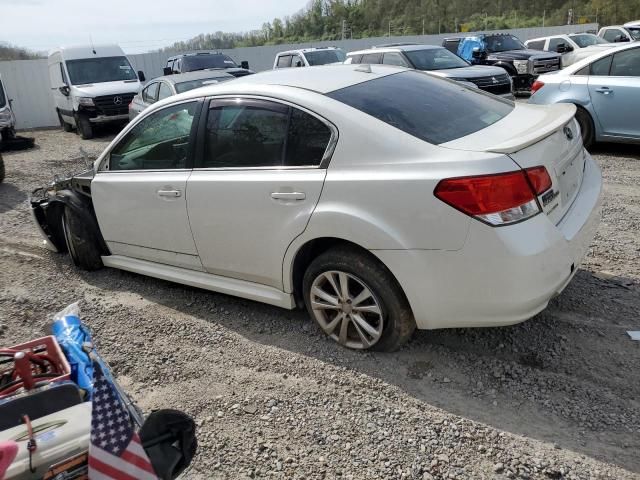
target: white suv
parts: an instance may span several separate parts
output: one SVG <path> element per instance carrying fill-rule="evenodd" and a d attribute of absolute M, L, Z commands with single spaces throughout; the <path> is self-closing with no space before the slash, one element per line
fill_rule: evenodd
<path fill-rule="evenodd" d="M 601 171 L 582 145 L 573 105 L 536 106 L 516 103 L 465 87 L 429 73 L 381 65 L 342 65 L 266 72 L 172 96 L 147 108 L 116 137 L 86 174 L 58 182 L 32 196 L 33 217 L 51 249 L 69 252 L 75 264 L 88 269 L 108 266 L 292 309 L 303 305 L 324 332 L 339 344 L 356 349 L 394 350 L 407 341 L 415 329 L 510 325 L 532 317 L 569 284 L 592 240 L 600 215 Z"/>
<path fill-rule="evenodd" d="M 297 67 L 305 67 L 340 63 L 344 62 L 346 57 L 344 51 L 337 47 L 324 47 L 322 48 L 311 48 L 291 50 L 278 53 L 274 61 L 274 69 Z"/>

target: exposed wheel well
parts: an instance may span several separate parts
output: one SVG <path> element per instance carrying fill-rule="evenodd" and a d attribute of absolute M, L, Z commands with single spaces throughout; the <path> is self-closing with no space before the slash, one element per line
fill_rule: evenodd
<path fill-rule="evenodd" d="M 305 272 L 312 261 L 327 250 L 340 247 L 345 247 L 357 250 L 381 265 L 386 269 L 404 294 L 403 290 L 399 283 L 393 274 L 379 258 L 363 247 L 355 243 L 343 239 L 331 237 L 325 237 L 312 240 L 303 245 L 298 251 L 294 260 L 292 272 L 292 283 L 294 296 L 296 304 L 299 308 L 304 308 L 304 301 L 302 291 L 302 283 Z"/>

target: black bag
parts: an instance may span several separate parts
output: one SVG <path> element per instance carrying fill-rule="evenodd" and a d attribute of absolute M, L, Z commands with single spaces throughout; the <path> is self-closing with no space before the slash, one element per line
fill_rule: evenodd
<path fill-rule="evenodd" d="M 194 421 L 187 415 L 180 411 L 168 409 L 152 412 L 146 419 L 139 432 L 140 439 L 145 450 L 158 477 L 163 480 L 173 480 L 189 466 L 197 450 L 196 427 Z"/>

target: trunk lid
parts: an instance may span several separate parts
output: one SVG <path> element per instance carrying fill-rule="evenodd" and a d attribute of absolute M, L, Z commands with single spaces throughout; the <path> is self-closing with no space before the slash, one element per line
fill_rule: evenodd
<path fill-rule="evenodd" d="M 571 105 L 558 104 L 550 106 L 517 105 L 513 112 L 494 124 L 471 135 L 439 145 L 443 147 L 460 150 L 493 152 L 506 154 L 519 166 L 524 169 L 543 165 L 551 177 L 552 187 L 537 198 L 543 210 L 556 225 L 560 222 L 576 197 L 581 184 L 586 160 L 578 125 L 574 118 L 575 106 Z"/>

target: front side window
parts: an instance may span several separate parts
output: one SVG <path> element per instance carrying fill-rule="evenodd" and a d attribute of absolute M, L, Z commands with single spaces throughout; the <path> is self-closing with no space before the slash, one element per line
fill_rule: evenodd
<path fill-rule="evenodd" d="M 334 49 L 330 50 L 325 50 L 306 52 L 305 56 L 310 66 L 314 66 L 335 63 L 341 63 L 345 61 L 346 57 L 345 53 L 340 49 Z"/>
<path fill-rule="evenodd" d="M 383 54 L 383 64 L 401 66 L 406 67 L 408 66 L 406 62 L 401 54 L 396 52 L 388 52 Z"/>
<path fill-rule="evenodd" d="M 555 38 L 550 39 L 549 44 L 548 51 L 556 52 L 559 45 L 563 44 L 566 48 L 570 44 L 563 38 L 559 37 L 555 37 Z"/>
<path fill-rule="evenodd" d="M 201 168 L 246 168 L 319 165 L 330 141 L 331 131 L 326 124 L 310 114 L 278 103 L 260 100 L 212 100 L 207 120 L 204 157 Z"/>
<path fill-rule="evenodd" d="M 173 93 L 171 89 L 167 83 L 165 82 L 161 82 L 160 85 L 158 93 L 158 101 L 169 97 L 173 95 Z"/>
<path fill-rule="evenodd" d="M 151 104 L 156 102 L 158 89 L 159 84 L 156 82 L 154 82 L 143 90 L 143 96 L 142 94 L 143 100 L 146 104 L 147 103 Z"/>
<path fill-rule="evenodd" d="M 79 85 L 110 82 L 133 80 L 137 80 L 137 76 L 126 57 L 122 56 L 118 57 L 111 57 L 93 58 L 74 60 L 68 60 L 66 64 L 71 84 L 75 85 Z"/>
<path fill-rule="evenodd" d="M 444 48 L 433 48 L 429 49 L 408 51 L 404 52 L 416 69 L 426 71 L 447 69 L 467 67 L 470 65 L 467 62 L 455 54 Z"/>
<path fill-rule="evenodd" d="M 635 77 L 640 77 L 640 48 L 634 48 L 613 54 L 613 60 L 611 64 L 610 75 L 612 76 Z"/>
<path fill-rule="evenodd" d="M 303 67 L 305 66 L 304 62 L 300 56 L 298 55 L 293 55 L 291 59 L 291 66 L 294 67 Z"/>
<path fill-rule="evenodd" d="M 147 170 L 184 169 L 186 165 L 193 121 L 197 107 L 197 102 L 190 102 L 171 106 L 157 111 L 146 117 L 132 128 L 111 152 L 109 162 L 109 170 L 113 171 L 124 170 Z"/>
<path fill-rule="evenodd" d="M 515 103 L 490 95 L 477 92 L 455 83 L 436 78 L 422 72 L 412 71 L 405 71 L 390 75 L 354 85 L 328 93 L 328 96 L 420 139 L 433 144 L 441 144 L 479 131 L 499 121 L 513 111 Z"/>
<path fill-rule="evenodd" d="M 363 54 L 358 54 L 356 55 L 352 55 L 347 58 L 351 60 L 351 64 L 358 64 L 362 63 Z"/>
<path fill-rule="evenodd" d="M 491 35 L 483 38 L 487 51 L 491 53 L 498 52 L 526 49 L 522 43 L 517 37 L 510 35 Z"/>
<path fill-rule="evenodd" d="M 590 75 L 595 76 L 608 76 L 610 70 L 612 59 L 612 55 L 609 55 L 596 61 L 591 64 Z"/>
<path fill-rule="evenodd" d="M 605 44 L 610 43 L 605 40 L 595 35 L 591 34 L 574 34 L 569 36 L 573 42 L 574 41 L 577 44 L 579 48 L 585 48 L 589 46 L 600 44 Z"/>
<path fill-rule="evenodd" d="M 615 41 L 622 33 L 620 30 L 616 29 L 607 29 L 604 34 L 603 37 L 606 41 L 611 42 L 615 42 Z"/>

